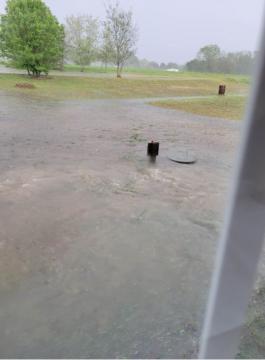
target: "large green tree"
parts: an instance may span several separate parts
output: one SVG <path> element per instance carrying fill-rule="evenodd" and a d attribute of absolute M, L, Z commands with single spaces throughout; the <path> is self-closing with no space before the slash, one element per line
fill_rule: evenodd
<path fill-rule="evenodd" d="M 58 65 L 63 57 L 64 45 L 64 31 L 63 27 L 52 14 L 50 10 L 42 0 L 8 0 L 6 6 L 6 14 L 2 15 L 0 19 L 0 45 L 1 55 L 6 58 L 11 60 L 16 66 L 27 69 L 29 75 L 38 77 L 43 72 L 47 74 L 50 69 Z"/>

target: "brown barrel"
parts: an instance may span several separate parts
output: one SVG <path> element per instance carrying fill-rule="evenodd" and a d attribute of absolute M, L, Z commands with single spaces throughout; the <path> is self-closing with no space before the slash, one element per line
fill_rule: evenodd
<path fill-rule="evenodd" d="M 225 95 L 226 87 L 225 85 L 219 85 L 219 89 L 218 94 L 221 95 Z"/>

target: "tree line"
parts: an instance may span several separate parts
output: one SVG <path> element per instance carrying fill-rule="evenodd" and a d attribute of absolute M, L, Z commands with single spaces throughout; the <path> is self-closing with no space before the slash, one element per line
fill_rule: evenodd
<path fill-rule="evenodd" d="M 244 74 L 251 74 L 257 57 L 257 52 L 253 53 L 249 51 L 231 52 L 226 53 L 220 49 L 218 45 L 214 44 L 210 44 L 201 48 L 198 53 L 196 58 L 186 63 L 186 68 L 188 71 L 211 72 L 223 73 Z"/>
<path fill-rule="evenodd" d="M 132 55 L 126 62 L 126 66 L 129 66 L 141 68 L 160 69 L 160 70 L 173 69 L 179 69 L 181 66 L 175 62 L 167 62 L 169 63 L 162 62 L 160 63 L 155 61 L 151 61 L 144 58 L 145 59 L 139 59 L 136 55 Z"/>
<path fill-rule="evenodd" d="M 117 71 L 117 77 L 121 77 L 122 71 L 127 60 L 136 53 L 137 29 L 133 21 L 133 15 L 131 11 L 124 11 L 118 3 L 110 4 L 106 7 L 106 18 L 101 24 L 98 19 L 85 15 L 68 17 L 64 25 L 60 24 L 43 0 L 8 0 L 6 4 L 6 13 L 0 17 L 0 52 L 2 57 L 11 61 L 15 66 L 27 69 L 29 75 L 39 77 L 41 73 L 47 74 L 51 68 L 62 68 L 66 60 L 79 65 L 83 68 L 93 61 L 99 60 L 106 64 L 115 64 Z"/>
<path fill-rule="evenodd" d="M 10 61 L 17 67 L 26 69 L 31 76 L 38 77 L 42 73 L 48 74 L 50 69 L 63 69 L 64 63 L 69 62 L 79 65 L 82 70 L 93 62 L 99 61 L 106 66 L 110 64 L 116 66 L 117 77 L 121 77 L 124 66 L 131 66 L 158 69 L 183 68 L 189 71 L 212 72 L 250 74 L 258 54 L 245 51 L 224 53 L 217 44 L 212 44 L 202 47 L 199 51 L 196 58 L 188 62 L 182 67 L 173 62 L 166 64 L 144 59 L 140 60 L 135 56 L 138 31 L 133 19 L 132 11 L 126 11 L 121 8 L 118 2 L 114 4 L 110 3 L 106 7 L 106 15 L 103 21 L 88 15 L 70 16 L 66 18 L 65 24 L 60 24 L 43 0 L 7 0 L 6 7 L 6 13 L 0 16 L 0 56 Z"/>

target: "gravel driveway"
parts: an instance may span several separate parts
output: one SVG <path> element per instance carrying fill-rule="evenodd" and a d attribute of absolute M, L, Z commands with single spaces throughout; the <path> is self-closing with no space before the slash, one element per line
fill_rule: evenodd
<path fill-rule="evenodd" d="M 65 357 L 109 357 L 160 358 L 195 357 L 205 308 L 217 240 L 222 223 L 223 211 L 236 148 L 238 144 L 240 122 L 207 118 L 155 107 L 138 101 L 126 100 L 48 102 L 0 93 L 0 324 L 0 357 Z M 180 165 L 169 161 L 166 154 L 174 148 L 191 149 L 199 160 L 195 165 Z M 153 139 L 161 142 L 161 151 L 156 163 L 150 163 L 146 157 L 146 142 Z"/>

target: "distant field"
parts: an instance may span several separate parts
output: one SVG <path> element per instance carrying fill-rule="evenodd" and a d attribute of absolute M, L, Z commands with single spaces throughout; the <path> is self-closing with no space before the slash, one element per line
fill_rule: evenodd
<path fill-rule="evenodd" d="M 150 103 L 153 105 L 165 108 L 180 110 L 200 115 L 224 118 L 237 120 L 242 118 L 244 113 L 246 98 L 245 96 L 214 96 L 201 99 L 172 100 L 166 100 L 154 102 Z"/>
<path fill-rule="evenodd" d="M 78 72 L 91 73 L 112 74 L 116 74 L 116 70 L 115 67 L 109 67 L 111 66 L 106 67 L 102 66 L 93 66 L 85 67 L 83 71 L 81 71 L 81 67 L 77 65 L 65 65 L 64 67 L 64 71 L 67 72 Z M 166 76 L 170 76 L 178 74 L 177 72 L 169 72 L 165 70 L 159 69 L 145 68 L 131 67 L 128 67 L 124 68 L 124 74 L 136 74 L 147 75 Z"/>
<path fill-rule="evenodd" d="M 216 95 L 219 83 L 226 83 L 228 94 L 246 94 L 249 87 L 249 78 L 245 76 L 183 72 L 175 73 L 162 72 L 165 76 L 161 76 L 161 70 L 151 74 L 154 70 L 147 69 L 131 69 L 130 72 L 125 72 L 123 79 L 117 79 L 113 73 L 113 77 L 110 69 L 108 74 L 100 73 L 98 68 L 90 68 L 91 74 L 87 74 L 83 76 L 74 76 L 52 75 L 47 78 L 43 78 L 40 80 L 32 79 L 25 75 L 5 74 L 0 74 L 0 90 L 18 93 L 24 93 L 36 97 L 42 97 L 56 99 L 85 99 L 134 98 L 170 97 L 181 96 L 207 96 Z M 16 88 L 16 84 L 20 84 L 25 83 L 34 85 L 35 89 Z"/>
<path fill-rule="evenodd" d="M 228 78 L 226 79 L 232 78 L 231 79 L 246 83 L 249 83 L 249 76 L 243 75 L 226 74 L 212 73 L 188 72 L 187 71 L 171 72 L 161 69 L 148 68 L 130 67 L 125 67 L 123 72 L 125 75 L 136 74 L 143 75 L 164 76 L 174 78 L 178 78 L 190 76 L 193 78 L 208 78 L 221 79 Z M 109 67 L 105 68 L 104 66 L 90 66 L 84 68 L 84 73 L 94 73 L 107 74 L 111 74 L 115 75 L 116 71 L 115 67 Z M 81 67 L 77 65 L 64 65 L 64 72 L 81 72 Z"/>

